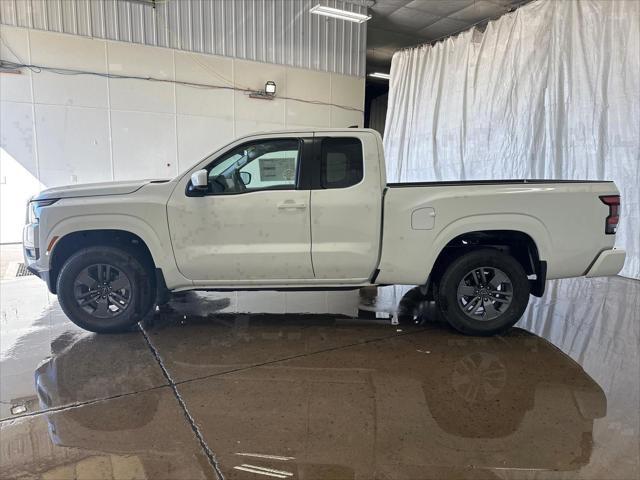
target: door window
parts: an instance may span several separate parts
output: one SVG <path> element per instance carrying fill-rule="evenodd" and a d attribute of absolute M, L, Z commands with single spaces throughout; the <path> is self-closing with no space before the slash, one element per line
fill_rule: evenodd
<path fill-rule="evenodd" d="M 295 189 L 299 163 L 300 141 L 296 139 L 269 139 L 271 140 L 257 141 L 242 145 L 214 161 L 208 168 L 208 193 L 217 195 L 226 194 L 235 194 L 268 189 Z"/>
<path fill-rule="evenodd" d="M 345 188 L 359 183 L 363 177 L 363 161 L 362 144 L 357 138 L 335 137 L 322 139 L 321 156 L 321 186 L 326 189 L 341 188 Z"/>

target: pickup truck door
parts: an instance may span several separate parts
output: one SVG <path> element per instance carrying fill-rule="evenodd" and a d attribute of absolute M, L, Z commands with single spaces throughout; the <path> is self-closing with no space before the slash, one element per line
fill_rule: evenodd
<path fill-rule="evenodd" d="M 277 137 L 258 137 L 229 149 L 198 168 L 207 168 L 209 181 L 207 191 L 196 191 L 191 184 L 189 174 L 182 179 L 172 194 L 167 205 L 169 227 L 177 266 L 183 275 L 197 283 L 222 284 L 249 284 L 253 281 L 260 282 L 287 283 L 282 280 L 313 279 L 311 256 L 309 188 L 299 189 L 299 174 L 302 157 L 307 149 L 311 152 L 311 139 L 305 149 L 305 141 L 294 134 L 285 134 Z"/>
<path fill-rule="evenodd" d="M 316 279 L 334 279 L 343 283 L 361 283 L 370 279 L 377 267 L 381 244 L 382 204 L 382 188 L 384 176 L 381 171 L 378 137 L 371 132 L 352 132 L 318 133 L 314 140 L 317 161 L 311 193 L 312 260 Z"/>

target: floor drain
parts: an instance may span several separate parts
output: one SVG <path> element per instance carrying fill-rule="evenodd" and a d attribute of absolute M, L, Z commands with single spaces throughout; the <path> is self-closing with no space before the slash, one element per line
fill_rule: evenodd
<path fill-rule="evenodd" d="M 16 273 L 16 277 L 20 277 L 34 275 L 27 268 L 24 263 L 19 263 L 18 266 Z"/>

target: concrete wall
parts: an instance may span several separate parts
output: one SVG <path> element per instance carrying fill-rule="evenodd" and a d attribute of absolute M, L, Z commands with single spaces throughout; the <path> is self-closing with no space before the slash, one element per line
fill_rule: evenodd
<path fill-rule="evenodd" d="M 313 104 L 279 98 L 270 101 L 250 99 L 245 92 L 196 88 L 177 84 L 83 75 L 63 75 L 23 68 L 20 74 L 0 73 L 1 243 L 20 241 L 26 201 L 42 187 L 110 180 L 172 177 L 235 137 L 256 131 L 302 127 L 342 127 L 363 124 L 363 112 L 334 105 L 363 110 L 365 78 L 147 46 L 1 25 L 2 42 L 0 56 L 3 60 L 112 74 L 146 76 L 171 80 L 259 89 L 269 80 L 277 82 L 277 95 L 336 105 Z"/>

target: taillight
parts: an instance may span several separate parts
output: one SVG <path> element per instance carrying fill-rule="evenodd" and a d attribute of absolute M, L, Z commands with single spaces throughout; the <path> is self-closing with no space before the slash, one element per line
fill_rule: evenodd
<path fill-rule="evenodd" d="M 605 220 L 605 234 L 615 234 L 616 232 L 619 221 L 620 203 L 620 195 L 608 195 L 606 196 L 600 196 L 601 201 L 609 207 L 609 214 Z"/>

